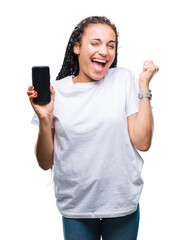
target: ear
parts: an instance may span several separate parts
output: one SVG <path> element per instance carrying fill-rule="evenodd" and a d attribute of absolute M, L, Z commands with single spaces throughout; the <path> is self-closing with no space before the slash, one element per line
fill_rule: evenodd
<path fill-rule="evenodd" d="M 73 49 L 74 53 L 78 55 L 80 52 L 80 47 L 78 42 L 75 43 L 77 44 L 75 44 Z"/>

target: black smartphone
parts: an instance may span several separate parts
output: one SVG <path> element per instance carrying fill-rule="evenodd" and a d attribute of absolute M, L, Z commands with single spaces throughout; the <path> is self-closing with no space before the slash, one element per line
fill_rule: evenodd
<path fill-rule="evenodd" d="M 51 101 L 50 84 L 50 68 L 47 66 L 33 66 L 32 69 L 32 83 L 34 87 L 34 89 L 37 93 L 37 97 L 35 98 L 33 98 L 33 102 L 39 104 L 46 104 L 50 102 Z"/>

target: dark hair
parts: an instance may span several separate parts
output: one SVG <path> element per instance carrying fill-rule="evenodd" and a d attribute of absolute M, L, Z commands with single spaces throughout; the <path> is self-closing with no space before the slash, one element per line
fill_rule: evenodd
<path fill-rule="evenodd" d="M 115 33 L 116 37 L 116 47 L 115 58 L 110 68 L 116 67 L 117 65 L 117 59 L 118 39 L 118 35 L 116 27 L 109 19 L 103 16 L 92 16 L 82 20 L 75 28 L 72 33 L 69 40 L 66 50 L 64 60 L 62 66 L 62 67 L 56 78 L 56 80 L 58 80 L 71 75 L 77 76 L 79 72 L 79 64 L 77 55 L 73 52 L 74 45 L 78 42 L 81 45 L 82 36 L 84 32 L 86 27 L 90 24 L 97 24 L 101 23 L 102 24 L 106 24 L 112 28 Z"/>

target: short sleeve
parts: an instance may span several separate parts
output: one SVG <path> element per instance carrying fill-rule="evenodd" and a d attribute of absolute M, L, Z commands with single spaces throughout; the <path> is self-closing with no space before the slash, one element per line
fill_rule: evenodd
<path fill-rule="evenodd" d="M 126 111 L 126 115 L 127 117 L 139 111 L 139 100 L 138 96 L 139 90 L 139 85 L 137 80 L 133 73 L 134 72 L 130 72 L 130 76 L 129 76 L 126 88 L 126 105 L 125 107 Z"/>
<path fill-rule="evenodd" d="M 34 115 L 31 121 L 31 123 L 39 126 L 39 119 L 36 113 L 34 113 Z M 54 119 L 53 117 L 52 124 L 52 128 L 54 128 Z"/>

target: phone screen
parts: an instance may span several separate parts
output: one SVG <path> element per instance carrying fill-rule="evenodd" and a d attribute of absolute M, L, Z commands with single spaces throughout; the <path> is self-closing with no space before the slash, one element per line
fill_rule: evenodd
<path fill-rule="evenodd" d="M 34 87 L 34 89 L 37 93 L 37 98 L 33 98 L 33 101 L 34 103 L 43 104 L 49 103 L 51 101 L 50 86 L 50 68 L 47 66 L 36 66 L 32 67 L 32 83 Z"/>

